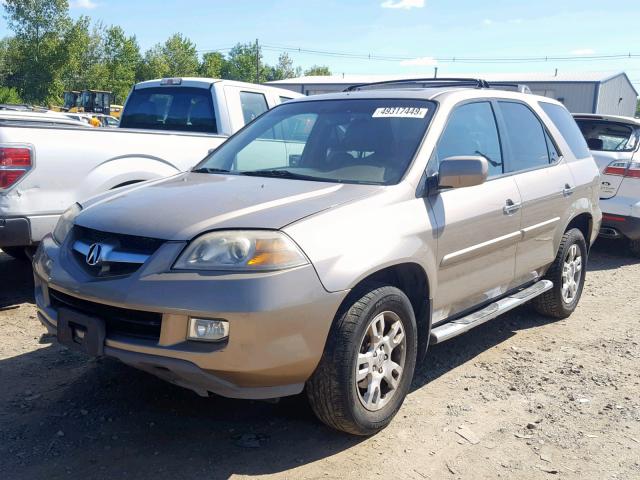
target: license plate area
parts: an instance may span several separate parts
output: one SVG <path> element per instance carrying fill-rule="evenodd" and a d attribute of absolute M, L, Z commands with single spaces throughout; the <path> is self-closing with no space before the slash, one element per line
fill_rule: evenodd
<path fill-rule="evenodd" d="M 105 322 L 99 318 L 66 308 L 60 308 L 58 311 L 57 334 L 58 341 L 69 348 L 83 352 L 91 356 L 98 357 L 104 355 L 104 344 L 106 335 Z"/>

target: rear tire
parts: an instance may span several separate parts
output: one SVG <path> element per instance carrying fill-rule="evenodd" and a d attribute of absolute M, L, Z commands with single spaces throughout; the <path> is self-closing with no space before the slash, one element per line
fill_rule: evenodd
<path fill-rule="evenodd" d="M 544 278 L 553 282 L 553 288 L 532 300 L 532 304 L 538 313 L 554 318 L 561 319 L 566 318 L 571 315 L 578 305 L 582 292 L 585 278 L 588 252 L 585 240 L 581 231 L 577 229 L 571 229 L 563 235 L 556 258 Z"/>
<path fill-rule="evenodd" d="M 25 247 L 3 247 L 1 250 L 9 256 L 17 260 L 27 260 L 28 258 L 25 249 Z"/>
<path fill-rule="evenodd" d="M 399 289 L 389 286 L 370 286 L 354 297 L 354 302 L 338 314 L 330 332 L 322 358 L 314 373 L 307 383 L 307 395 L 313 411 L 322 422 L 335 429 L 356 435 L 372 435 L 386 427 L 400 408 L 409 390 L 414 373 L 417 350 L 417 333 L 416 322 L 412 306 L 406 295 Z"/>
<path fill-rule="evenodd" d="M 639 257 L 640 257 L 640 239 L 635 239 L 637 240 L 630 240 L 629 243 L 629 247 L 630 251 L 634 256 Z"/>

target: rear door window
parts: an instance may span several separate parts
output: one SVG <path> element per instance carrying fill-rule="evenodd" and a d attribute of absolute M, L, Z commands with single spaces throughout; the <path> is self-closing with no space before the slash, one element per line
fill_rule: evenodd
<path fill-rule="evenodd" d="M 261 93 L 241 91 L 240 96 L 241 107 L 245 124 L 249 123 L 269 109 L 265 95 Z"/>
<path fill-rule="evenodd" d="M 217 133 L 217 127 L 211 92 L 210 89 L 185 87 L 155 87 L 153 88 L 142 88 L 133 90 L 124 109 L 120 123 L 121 128 L 134 128 L 154 130 L 166 130 L 211 133 Z"/>
<path fill-rule="evenodd" d="M 540 106 L 553 122 L 564 138 L 575 157 L 579 159 L 589 157 L 590 153 L 585 140 L 575 121 L 567 109 L 559 105 L 544 102 L 540 102 Z"/>
<path fill-rule="evenodd" d="M 501 147 L 494 113 L 490 102 L 484 102 L 469 103 L 456 108 L 452 113 L 438 143 L 435 153 L 438 162 L 446 158 L 456 156 L 481 156 L 488 160 L 489 166 L 489 177 L 496 176 L 503 173 L 503 164 Z"/>
<path fill-rule="evenodd" d="M 505 134 L 509 149 L 509 160 L 506 171 L 515 172 L 543 166 L 550 164 L 550 153 L 547 141 L 547 134 L 541 122 L 527 106 L 520 103 L 500 101 L 499 105 L 505 126 Z"/>

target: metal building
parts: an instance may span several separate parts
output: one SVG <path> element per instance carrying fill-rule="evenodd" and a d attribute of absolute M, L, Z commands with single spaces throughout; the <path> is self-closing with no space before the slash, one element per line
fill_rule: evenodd
<path fill-rule="evenodd" d="M 482 78 L 492 82 L 509 82 L 527 85 L 533 93 L 560 100 L 572 113 L 593 113 L 628 116 L 633 117 L 636 111 L 638 93 L 625 72 L 616 73 L 567 73 L 545 74 L 540 73 L 526 74 L 456 74 L 450 76 L 476 78 Z M 341 91 L 351 85 L 386 80 L 432 77 L 429 75 L 344 75 L 340 76 L 311 76 L 268 82 L 268 84 L 309 95 Z"/>

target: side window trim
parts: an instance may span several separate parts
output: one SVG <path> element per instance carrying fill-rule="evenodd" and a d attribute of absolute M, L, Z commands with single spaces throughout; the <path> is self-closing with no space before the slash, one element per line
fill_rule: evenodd
<path fill-rule="evenodd" d="M 449 111 L 445 124 L 440 133 L 426 166 L 425 171 L 428 175 L 430 172 L 434 173 L 438 171 L 439 163 L 441 159 L 437 158 L 437 150 L 440 142 L 449 125 L 454 112 L 461 107 L 472 104 L 483 103 L 488 103 L 492 111 L 502 162 L 502 173 L 498 175 L 493 175 L 486 180 L 489 181 L 508 175 L 505 171 L 505 148 L 503 142 L 503 136 L 499 126 L 498 114 L 495 103 L 495 99 L 491 98 L 474 98 L 461 101 L 455 104 Z"/>

